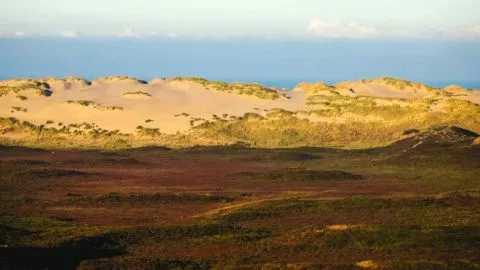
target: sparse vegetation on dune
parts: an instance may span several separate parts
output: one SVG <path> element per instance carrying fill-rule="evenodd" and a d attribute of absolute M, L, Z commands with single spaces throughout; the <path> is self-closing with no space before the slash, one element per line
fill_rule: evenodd
<path fill-rule="evenodd" d="M 258 113 L 247 113 L 240 117 L 226 117 L 214 116 L 213 120 L 191 117 L 190 121 L 193 129 L 182 134 L 163 135 L 158 128 L 138 126 L 136 134 L 140 140 L 133 134 L 121 134 L 117 131 L 109 131 L 92 124 L 50 125 L 35 125 L 12 118 L 2 118 L 2 134 L 19 132 L 34 133 L 34 137 L 24 136 L 18 143 L 33 145 L 39 142 L 39 134 L 50 134 L 52 146 L 61 141 L 70 147 L 77 145 L 81 147 L 74 139 L 62 136 L 68 134 L 81 136 L 83 145 L 95 145 L 99 140 L 116 141 L 125 141 L 124 145 L 167 145 L 175 147 L 199 144 L 213 145 L 243 143 L 255 147 L 323 146 L 349 148 L 364 148 L 387 145 L 408 135 L 404 131 L 413 130 L 424 131 L 434 127 L 455 125 L 480 133 L 480 106 L 464 100 L 407 100 L 383 99 L 367 97 L 331 97 L 324 96 L 316 99 L 310 111 L 288 111 L 280 108 L 270 110 L 263 115 Z M 84 106 L 99 106 L 88 101 L 72 101 L 72 103 Z M 441 110 L 431 109 L 439 106 Z M 186 113 L 178 115 L 190 116 Z M 144 123 L 153 122 L 148 119 Z"/>
<path fill-rule="evenodd" d="M 27 91 L 31 91 L 39 96 L 49 96 L 52 92 L 42 84 L 36 83 L 28 83 L 30 84 L 26 84 L 15 86 L 0 85 L 0 97 L 11 94 L 15 94 L 17 98 L 21 99 L 22 100 L 26 100 L 27 98 L 23 95 L 19 95 L 19 93 Z"/>
<path fill-rule="evenodd" d="M 148 128 L 141 126 L 137 126 L 137 133 L 142 136 L 146 136 L 151 137 L 159 136 L 160 134 L 159 128 Z"/>
<path fill-rule="evenodd" d="M 13 117 L 8 118 L 0 118 L 0 134 L 4 135 L 2 142 L 6 144 L 32 146 L 37 145 L 52 148 L 92 147 L 117 148 L 122 148 L 130 146 L 128 142 L 133 139 L 133 135 L 120 133 L 117 129 L 112 131 L 103 129 L 93 123 L 67 124 L 60 123 L 56 125 L 49 123 L 37 125 L 27 121 L 21 121 Z M 10 139 L 10 134 L 20 135 L 28 139 Z"/>
<path fill-rule="evenodd" d="M 440 90 L 440 88 L 435 88 L 421 83 L 390 77 L 383 77 L 385 78 L 380 78 L 376 79 L 366 80 L 366 82 L 375 83 L 384 83 L 387 85 L 392 86 L 399 89 L 404 90 L 408 87 L 431 90 Z"/>
<path fill-rule="evenodd" d="M 123 96 L 132 96 L 147 97 L 151 97 L 151 94 L 148 93 L 143 91 L 138 91 L 134 92 L 125 92 L 124 91 Z"/>
<path fill-rule="evenodd" d="M 177 77 L 170 80 L 175 81 L 185 81 L 194 82 L 200 84 L 208 89 L 212 89 L 212 90 L 236 94 L 241 95 L 245 95 L 254 96 L 262 99 L 273 100 L 278 99 L 284 96 L 277 90 L 265 87 L 260 84 L 254 83 L 227 83 L 219 81 L 210 81 L 206 79 L 202 78 Z"/>
<path fill-rule="evenodd" d="M 223 120 L 209 121 L 194 128 L 204 137 L 231 142 L 241 140 L 249 143 L 254 146 L 278 147 L 285 146 L 322 146 L 345 147 L 369 147 L 385 145 L 401 139 L 405 130 L 414 129 L 426 130 L 437 126 L 457 125 L 480 133 L 480 106 L 465 100 L 402 100 L 367 97 L 346 97 L 312 96 L 317 97 L 312 104 L 312 110 L 295 112 L 278 109 L 269 110 L 265 116 L 249 113 L 241 117 L 227 121 Z M 440 103 L 442 110 L 432 110 Z"/>
<path fill-rule="evenodd" d="M 308 96 L 314 95 L 329 96 L 341 96 L 362 95 L 357 93 L 356 89 L 367 89 L 379 87 L 390 90 L 401 91 L 405 94 L 409 93 L 412 94 L 420 94 L 426 97 L 451 97 L 455 96 L 453 92 L 466 95 L 465 89 L 458 89 L 448 88 L 444 90 L 424 84 L 401 79 L 389 77 L 382 77 L 384 78 L 368 79 L 357 81 L 340 82 L 334 85 L 330 85 L 323 82 L 311 83 L 301 83 L 296 86 L 294 90 L 301 90 Z"/>
<path fill-rule="evenodd" d="M 119 82 L 126 83 L 145 84 L 149 83 L 143 80 L 140 80 L 136 78 L 128 76 L 107 76 L 105 77 L 98 78 L 92 81 L 92 84 L 103 83 L 114 83 Z"/>
<path fill-rule="evenodd" d="M 123 107 L 117 106 L 108 106 L 100 104 L 95 103 L 94 101 L 88 100 L 69 100 L 65 103 L 69 104 L 73 104 L 80 105 L 86 107 L 91 107 L 100 110 L 108 111 L 123 110 Z"/>
<path fill-rule="evenodd" d="M 22 107 L 14 106 L 12 106 L 12 112 L 27 112 L 27 109 Z"/>
<path fill-rule="evenodd" d="M 337 96 L 341 94 L 335 90 L 335 86 L 332 86 L 323 82 L 318 82 L 316 83 L 301 83 L 295 87 L 294 91 L 296 90 L 300 90 L 304 91 L 307 95 L 318 95 Z"/>
<path fill-rule="evenodd" d="M 160 132 L 158 128 L 150 128 L 138 126 L 136 134 L 121 133 L 119 130 L 109 130 L 103 129 L 94 123 L 84 123 L 74 124 L 58 123 L 57 125 L 47 124 L 36 124 L 26 121 L 21 121 L 14 117 L 4 118 L 0 118 L 0 141 L 2 144 L 33 147 L 38 146 L 49 148 L 87 148 L 114 149 L 158 145 L 172 145 L 178 147 L 187 147 L 195 144 L 194 138 L 190 135 L 174 134 L 164 134 Z"/>
<path fill-rule="evenodd" d="M 284 147 L 317 146 L 345 148 L 364 148 L 384 146 L 410 135 L 404 132 L 408 130 L 424 131 L 441 126 L 458 126 L 480 133 L 480 106 L 467 100 L 446 95 L 430 95 L 424 98 L 393 98 L 366 96 L 355 96 L 339 91 L 338 85 L 332 86 L 321 82 L 312 84 L 301 84 L 297 87 L 310 94 L 305 96 L 306 106 L 285 109 L 280 102 L 278 107 L 260 108 L 252 106 L 232 115 L 224 112 L 212 113 L 211 116 L 199 115 L 190 112 L 170 113 L 177 118 L 175 124 L 187 126 L 175 132 L 163 127 L 170 121 L 155 122 L 157 127 L 153 127 L 153 119 L 139 118 L 137 124 L 122 129 L 130 128 L 129 134 L 120 135 L 114 130 L 105 130 L 98 126 L 89 128 L 90 123 L 79 128 L 74 127 L 83 123 L 64 125 L 60 123 L 56 129 L 51 124 L 31 126 L 31 122 L 25 121 L 25 129 L 19 128 L 19 122 L 9 126 L 10 121 L 3 121 L 2 126 L 2 140 L 6 143 L 33 145 L 40 143 L 49 148 L 48 140 L 39 134 L 50 134 L 51 146 L 56 147 L 63 144 L 69 147 L 89 147 L 100 142 L 120 146 L 166 145 L 172 147 L 182 147 L 196 145 L 230 145 L 239 143 L 253 147 Z M 166 81 L 180 81 L 193 82 L 214 90 L 257 96 L 263 99 L 276 100 L 284 94 L 274 89 L 269 89 L 257 84 L 225 83 L 198 78 L 174 78 Z M 367 83 L 375 82 L 396 88 L 407 87 L 427 89 L 439 92 L 444 90 L 433 89 L 408 81 L 391 78 L 381 78 L 362 82 Z M 100 104 L 92 100 L 69 100 L 65 103 L 106 111 L 122 111 L 123 107 Z M 123 92 L 123 95 L 150 96 L 150 93 L 142 91 Z M 40 81 L 27 81 L 34 87 L 44 87 Z M 13 106 L 11 112 L 23 111 L 27 110 L 20 106 Z M 134 128 L 140 123 L 148 123 L 146 127 Z M 18 118 L 32 116 L 18 113 Z M 116 79 L 131 80 L 127 76 Z M 13 135 L 19 131 L 24 133 L 18 136 Z M 76 136 L 68 139 L 67 134 Z M 50 119 L 46 118 L 42 123 Z"/>

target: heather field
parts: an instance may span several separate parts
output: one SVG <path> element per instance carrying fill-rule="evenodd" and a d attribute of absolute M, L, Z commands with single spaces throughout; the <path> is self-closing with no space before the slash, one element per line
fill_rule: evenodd
<path fill-rule="evenodd" d="M 174 149 L 163 147 L 148 147 L 109 151 L 91 150 L 51 150 L 3 145 L 0 150 L 0 264 L 2 269 L 356 269 L 480 269 L 480 165 L 480 147 L 474 142 L 477 134 L 457 127 L 445 127 L 417 134 L 384 147 L 359 150 L 308 147 L 267 149 L 238 146 L 202 146 Z"/>

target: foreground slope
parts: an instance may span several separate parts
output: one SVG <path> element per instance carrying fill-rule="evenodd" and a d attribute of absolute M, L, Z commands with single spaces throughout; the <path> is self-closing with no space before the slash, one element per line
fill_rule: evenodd
<path fill-rule="evenodd" d="M 455 125 L 480 133 L 480 92 L 453 86 L 440 89 L 417 83 L 391 78 L 383 78 L 330 85 L 323 83 L 301 83 L 291 91 L 279 90 L 252 83 L 226 83 L 196 78 L 158 78 L 148 82 L 125 76 L 100 78 L 91 82 L 80 78 L 13 79 L 0 82 L 0 128 L 1 140 L 6 144 L 39 145 L 50 147 L 97 147 L 120 148 L 147 145 L 163 145 L 172 146 L 244 144 L 260 147 L 326 146 L 335 147 L 369 147 L 385 145 L 409 135 L 408 130 L 426 130 L 436 126 Z"/>
<path fill-rule="evenodd" d="M 344 150 L 312 147 L 277 149 L 248 148 L 239 146 L 201 146 L 179 149 L 148 147 L 112 151 L 80 150 L 48 150 L 11 146 L 0 146 L 0 266 L 7 269 L 303 269 L 480 269 L 480 248 L 478 244 L 480 229 L 480 147 L 473 143 L 478 137 L 476 133 L 454 126 L 446 126 L 424 131 L 409 131 L 410 136 L 380 149 Z"/>

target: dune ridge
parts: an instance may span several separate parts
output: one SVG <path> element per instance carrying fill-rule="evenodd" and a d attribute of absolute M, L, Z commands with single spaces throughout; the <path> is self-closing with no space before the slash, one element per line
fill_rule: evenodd
<path fill-rule="evenodd" d="M 42 143 L 56 146 L 85 147 L 111 144 L 123 147 L 154 145 L 182 146 L 195 145 L 241 144 L 262 147 L 321 146 L 355 148 L 382 146 L 403 138 L 406 130 L 427 130 L 440 126 L 458 126 L 480 133 L 480 92 L 474 91 L 457 86 L 449 86 L 442 89 L 422 84 L 394 78 L 382 78 L 339 83 L 330 85 L 323 82 L 298 84 L 292 91 L 279 90 L 254 83 L 228 83 L 197 78 L 180 77 L 176 78 L 156 78 L 149 82 L 127 76 L 110 76 L 89 81 L 78 77 L 31 79 L 13 79 L 0 81 L 0 140 L 7 144 L 29 144 Z"/>

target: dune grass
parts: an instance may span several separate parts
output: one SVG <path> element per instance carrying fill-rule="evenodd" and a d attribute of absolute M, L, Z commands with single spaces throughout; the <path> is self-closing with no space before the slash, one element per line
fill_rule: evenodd
<path fill-rule="evenodd" d="M 132 92 L 125 92 L 124 91 L 123 96 L 138 96 L 151 97 L 151 94 L 148 93 L 143 91 L 138 91 L 134 92 L 130 91 Z"/>
<path fill-rule="evenodd" d="M 16 97 L 22 100 L 26 100 L 26 97 L 23 95 L 19 95 L 20 92 L 30 90 L 32 91 L 39 96 L 50 96 L 48 95 L 52 93 L 47 89 L 43 86 L 44 85 L 33 83 L 26 83 L 26 84 L 18 86 L 12 87 L 14 86 L 4 86 L 0 85 L 0 97 L 11 94 L 16 94 Z"/>
<path fill-rule="evenodd" d="M 261 99 L 274 100 L 279 98 L 283 96 L 281 93 L 274 89 L 268 88 L 260 84 L 254 83 L 227 83 L 219 81 L 212 81 L 202 78 L 177 77 L 170 80 L 177 81 L 187 81 L 194 82 L 200 84 L 208 89 L 212 89 L 212 90 L 243 95 L 255 96 Z"/>
<path fill-rule="evenodd" d="M 402 106 L 390 99 L 382 99 L 366 97 L 335 97 L 321 96 L 312 105 L 321 105 L 321 109 L 315 106 L 309 111 L 292 112 L 281 109 L 274 109 L 267 112 L 265 116 L 249 113 L 229 121 L 209 121 L 195 127 L 203 136 L 220 140 L 237 141 L 244 141 L 255 146 L 279 147 L 284 146 L 323 146 L 351 148 L 381 146 L 402 138 L 404 131 L 413 129 L 424 130 L 434 127 L 448 125 L 457 125 L 480 133 L 480 106 L 469 101 L 452 99 L 440 100 L 403 100 Z M 430 109 L 440 103 L 443 110 L 437 111 Z M 390 104 L 384 106 L 384 102 L 393 102 Z"/>
<path fill-rule="evenodd" d="M 92 101 L 88 100 L 69 100 L 65 103 L 70 104 L 74 104 L 86 107 L 91 107 L 100 110 L 108 111 L 123 110 L 123 107 L 117 106 L 108 106 L 100 104 L 98 104 Z"/>
<path fill-rule="evenodd" d="M 161 132 L 161 122 L 159 128 L 138 126 L 134 133 L 124 134 L 114 130 L 105 130 L 92 123 L 69 124 L 55 128 L 51 125 L 39 125 L 10 118 L 2 118 L 0 132 L 7 134 L 22 133 L 26 136 L 16 136 L 15 144 L 42 145 L 80 147 L 95 145 L 110 145 L 107 147 L 122 147 L 152 145 L 166 145 L 172 147 L 180 147 L 197 145 L 210 145 L 241 144 L 254 147 L 293 147 L 306 146 L 348 148 L 367 148 L 384 146 L 411 135 L 404 132 L 410 130 L 424 131 L 435 127 L 456 125 L 480 133 L 480 105 L 461 99 L 438 97 L 419 99 L 402 99 L 313 94 L 307 97 L 307 109 L 300 111 L 291 111 L 280 108 L 275 108 L 263 111 L 248 112 L 241 116 L 231 116 L 219 113 L 212 116 L 211 120 L 193 116 L 187 113 L 176 114 L 175 117 L 188 117 L 191 129 L 177 134 L 165 134 Z M 207 85 L 216 85 L 225 91 L 240 91 L 237 84 L 215 83 L 204 79 L 192 78 L 175 78 L 174 80 L 185 80 Z M 122 110 L 122 107 L 101 105 L 89 100 L 69 100 L 67 103 L 103 110 Z M 255 90 L 249 94 L 264 93 L 279 95 L 276 90 L 266 91 Z M 2 136 L 3 141 L 10 142 L 14 136 Z M 41 135 L 50 135 L 50 142 Z M 64 135 L 76 135 L 71 138 Z M 151 123 L 148 118 L 144 123 Z M 329 90 L 332 86 L 325 85 Z M 27 133 L 34 135 L 29 137 Z"/>

